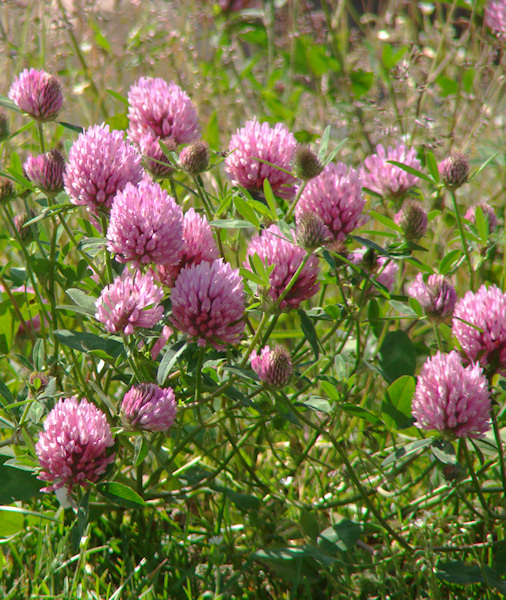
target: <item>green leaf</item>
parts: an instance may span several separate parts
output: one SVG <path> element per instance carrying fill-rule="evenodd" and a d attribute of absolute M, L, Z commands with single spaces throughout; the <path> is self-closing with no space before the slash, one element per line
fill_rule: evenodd
<path fill-rule="evenodd" d="M 488 244 L 489 226 L 488 217 L 486 218 L 481 207 L 482 206 L 477 205 L 475 209 L 475 226 L 477 231 L 480 238 L 480 245 L 484 247 Z"/>
<path fill-rule="evenodd" d="M 451 271 L 454 265 L 463 255 L 461 250 L 456 249 L 449 252 L 444 256 L 439 265 L 439 269 L 438 270 L 440 274 L 445 275 Z"/>
<path fill-rule="evenodd" d="M 321 532 L 318 538 L 318 546 L 324 551 L 331 555 L 334 555 L 339 552 L 345 552 L 353 548 L 359 539 L 361 534 L 361 525 L 346 518 L 342 518 L 339 522 Z"/>
<path fill-rule="evenodd" d="M 5 463 L 13 457 L 5 454 L 0 456 L 0 504 L 9 505 L 16 501 L 22 501 L 27 500 L 39 493 L 40 488 L 44 487 L 45 483 L 37 479 L 32 470 L 27 470 L 16 468 Z M 0 529 L 0 535 L 3 535 L 1 531 Z"/>
<path fill-rule="evenodd" d="M 428 439 L 418 440 L 407 444 L 398 448 L 392 453 L 387 456 L 382 462 L 382 468 L 385 469 L 390 466 L 400 468 L 404 464 L 415 456 L 422 453 L 432 442 L 432 438 L 426 438 Z"/>
<path fill-rule="evenodd" d="M 110 338 L 105 338 L 92 333 L 63 330 L 54 330 L 54 335 L 66 346 L 85 353 L 91 352 L 95 350 L 99 350 L 106 353 L 109 357 L 116 358 L 123 352 L 123 344 Z"/>
<path fill-rule="evenodd" d="M 412 398 L 415 391 L 415 381 L 414 377 L 404 375 L 392 383 L 386 391 L 382 404 L 382 413 L 383 421 L 389 429 L 405 429 L 411 427 L 413 423 L 413 418 L 411 414 L 411 408 Z"/>
<path fill-rule="evenodd" d="M 437 564 L 438 570 L 435 575 L 440 579 L 448 583 L 464 585 L 478 583 L 486 583 L 496 589 L 502 594 L 506 594 L 506 582 L 498 577 L 496 573 L 492 568 L 485 565 L 475 565 L 470 563 L 466 563 L 462 561 L 451 561 L 443 563 L 441 562 Z"/>
<path fill-rule="evenodd" d="M 77 518 L 72 528 L 71 535 L 71 541 L 73 553 L 77 554 L 79 551 L 80 544 L 88 521 L 89 507 L 90 490 L 88 490 L 83 497 L 77 511 Z"/>
<path fill-rule="evenodd" d="M 395 330 L 387 333 L 379 351 L 379 366 L 386 381 L 390 383 L 404 375 L 414 375 L 416 364 L 416 351 L 408 335 L 403 330 Z"/>
<path fill-rule="evenodd" d="M 384 225 L 389 229 L 402 233 L 402 228 L 398 225 L 390 218 L 383 214 L 373 210 L 371 210 L 370 215 L 374 217 L 376 220 Z"/>
<path fill-rule="evenodd" d="M 183 340 L 177 342 L 166 350 L 158 368 L 157 377 L 157 381 L 160 386 L 163 386 L 174 364 L 187 347 L 187 342 Z"/>
<path fill-rule="evenodd" d="M 390 164 L 394 165 L 403 170 L 430 183 L 433 183 L 432 178 L 420 171 L 410 166 L 400 162 L 392 160 L 385 161 Z"/>
<path fill-rule="evenodd" d="M 384 44 L 382 52 L 382 61 L 385 69 L 389 70 L 393 68 L 400 60 L 408 50 L 408 46 L 403 46 L 394 53 L 393 48 L 390 44 Z"/>
<path fill-rule="evenodd" d="M 135 438 L 134 447 L 133 466 L 137 466 L 141 464 L 147 456 L 149 449 L 148 443 L 144 437 L 139 435 Z"/>
<path fill-rule="evenodd" d="M 220 147 L 219 128 L 218 119 L 216 110 L 213 111 L 207 121 L 206 127 L 205 128 L 204 137 L 209 144 L 211 148 L 216 150 Z"/>
<path fill-rule="evenodd" d="M 266 177 L 263 184 L 263 189 L 267 205 L 269 209 L 271 218 L 275 221 L 277 219 L 276 210 L 276 204 L 274 195 L 269 181 Z"/>
<path fill-rule="evenodd" d="M 109 88 L 105 90 L 108 94 L 119 102 L 125 105 L 126 106 L 128 106 L 128 99 L 124 96 L 117 92 L 112 89 Z"/>
<path fill-rule="evenodd" d="M 236 219 L 228 219 L 224 220 L 218 219 L 211 222 L 210 225 L 217 228 L 232 229 L 236 229 L 251 228 L 252 224 L 247 221 Z"/>
<path fill-rule="evenodd" d="M 79 126 L 74 125 L 66 122 L 60 121 L 57 123 L 65 128 L 70 130 L 76 133 L 80 134 L 84 132 L 84 128 Z"/>
<path fill-rule="evenodd" d="M 301 402 L 297 402 L 296 405 L 301 405 L 306 407 L 316 412 L 321 412 L 327 414 L 332 411 L 332 406 L 328 399 L 317 396 L 310 396 Z"/>
<path fill-rule="evenodd" d="M 357 98 L 359 98 L 367 94 L 371 88 L 374 80 L 374 75 L 372 72 L 366 71 L 362 69 L 356 69 L 350 73 L 351 87 L 352 94 Z"/>
<path fill-rule="evenodd" d="M 426 151 L 425 157 L 426 159 L 426 164 L 432 178 L 436 184 L 440 182 L 440 177 L 437 162 L 434 155 L 431 151 Z"/>
<path fill-rule="evenodd" d="M 324 162 L 326 155 L 330 138 L 331 128 L 329 124 L 325 129 L 322 135 L 320 145 L 318 157 L 321 162 Z"/>
<path fill-rule="evenodd" d="M 444 75 L 440 75 L 436 80 L 436 84 L 440 86 L 441 90 L 441 95 L 444 97 L 452 95 L 456 95 L 458 93 L 459 85 L 457 81 Z"/>
<path fill-rule="evenodd" d="M 414 311 L 410 305 L 396 300 L 389 300 L 389 304 L 399 313 L 404 316 L 413 318 L 417 318 L 418 314 Z"/>
<path fill-rule="evenodd" d="M 418 318 L 422 318 L 424 316 L 424 312 L 421 306 L 419 301 L 415 298 L 410 297 L 408 301 L 411 308 Z"/>
<path fill-rule="evenodd" d="M 18 113 L 22 113 L 14 102 L 7 97 L 0 95 L 0 106 L 2 106 Z"/>
<path fill-rule="evenodd" d="M 303 309 L 298 309 L 298 314 L 300 319 L 301 327 L 305 337 L 309 342 L 313 350 L 315 356 L 315 360 L 318 360 L 319 354 L 319 344 L 316 332 L 312 321 L 307 315 Z"/>
<path fill-rule="evenodd" d="M 499 156 L 499 153 L 496 154 L 488 158 L 469 178 L 469 181 L 471 181 L 479 175 L 488 165 L 491 162 L 498 156 Z"/>
<path fill-rule="evenodd" d="M 364 420 L 373 425 L 381 424 L 381 420 L 374 414 L 368 410 L 362 407 L 349 403 L 339 404 L 339 409 L 346 413 L 354 416 Z"/>
<path fill-rule="evenodd" d="M 455 449 L 449 440 L 438 439 L 433 441 L 432 446 L 432 450 L 434 455 L 441 463 L 446 464 L 453 464 L 457 463 L 457 459 Z"/>
<path fill-rule="evenodd" d="M 97 313 L 96 304 L 96 298 L 83 291 L 76 288 L 71 288 L 67 290 L 66 289 L 66 293 L 81 310 L 85 314 L 87 314 L 93 317 Z"/>
<path fill-rule="evenodd" d="M 0 380 L 0 394 L 7 402 L 7 404 L 11 404 L 14 403 L 14 398 L 11 392 L 7 386 L 4 382 Z M 2 404 L 4 404 L 3 401 Z"/>
<path fill-rule="evenodd" d="M 8 511 L 1 507 L 0 508 L 0 538 L 7 538 L 16 534 L 24 529 L 25 529 L 25 514 L 21 512 Z"/>
<path fill-rule="evenodd" d="M 131 488 L 118 482 L 104 482 L 97 485 L 98 490 L 106 499 L 115 504 L 117 504 L 126 508 L 131 508 L 136 509 L 143 508 L 146 504 L 140 495 Z"/>
<path fill-rule="evenodd" d="M 45 360 L 44 341 L 42 339 L 38 339 L 34 345 L 32 354 L 34 366 L 36 371 L 40 371 L 44 370 Z"/>
<path fill-rule="evenodd" d="M 14 319 L 12 305 L 10 299 L 0 303 L 0 353 L 5 354 L 9 354 L 13 342 L 15 330 L 19 325 L 18 321 Z"/>

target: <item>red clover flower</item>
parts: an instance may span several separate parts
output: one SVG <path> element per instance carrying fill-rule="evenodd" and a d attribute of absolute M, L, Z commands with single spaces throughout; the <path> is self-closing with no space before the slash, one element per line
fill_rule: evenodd
<path fill-rule="evenodd" d="M 110 427 L 104 413 L 93 404 L 84 399 L 79 402 L 76 396 L 60 400 L 48 415 L 44 423 L 44 429 L 36 445 L 36 451 L 42 470 L 39 475 L 40 480 L 55 482 L 42 491 L 52 491 L 67 486 L 69 493 L 74 485 L 86 486 L 91 482 L 96 482 L 105 471 L 108 465 L 114 461 L 114 453 L 108 456 L 108 450 L 114 443 Z"/>

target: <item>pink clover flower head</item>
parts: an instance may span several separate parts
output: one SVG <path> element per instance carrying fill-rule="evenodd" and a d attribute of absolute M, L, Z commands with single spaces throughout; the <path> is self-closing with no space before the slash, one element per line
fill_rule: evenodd
<path fill-rule="evenodd" d="M 489 0 L 485 7 L 484 20 L 485 24 L 496 34 L 506 34 L 506 4 L 505 0 Z"/>
<path fill-rule="evenodd" d="M 24 172 L 28 179 L 37 187 L 41 190 L 46 192 L 57 193 L 63 190 L 64 186 L 64 180 L 65 164 L 62 154 L 57 150 L 52 150 L 46 153 L 37 156 L 29 155 L 23 166 Z"/>
<path fill-rule="evenodd" d="M 354 264 L 359 265 L 371 274 L 375 281 L 383 286 L 390 292 L 394 289 L 399 268 L 398 263 L 385 256 L 378 256 L 373 252 L 367 251 L 363 250 L 356 250 L 350 253 L 349 258 Z"/>
<path fill-rule="evenodd" d="M 31 69 L 24 69 L 21 74 L 16 77 L 9 90 L 8 97 L 17 105 L 19 109 L 31 116 L 34 119 L 41 122 L 55 120 L 61 109 L 63 102 L 63 98 L 61 86 L 57 78 L 43 70 Z"/>
<path fill-rule="evenodd" d="M 127 183 L 122 191 L 116 194 L 111 208 L 109 226 L 107 232 L 108 250 L 117 254 L 116 259 L 120 262 L 131 262 L 135 264 L 175 264 L 179 262 L 183 244 L 183 216 L 182 211 L 173 198 L 157 183 L 144 180 L 137 185 Z"/>
<path fill-rule="evenodd" d="M 176 328 L 196 339 L 199 346 L 211 345 L 218 350 L 224 350 L 227 344 L 239 343 L 245 326 L 243 319 L 245 306 L 243 282 L 238 270 L 219 259 L 212 262 L 205 261 L 187 266 L 182 269 L 177 278 L 171 294 L 172 306 L 172 314 L 171 321 Z"/>
<path fill-rule="evenodd" d="M 179 258 L 179 262 L 165 265 L 159 265 L 157 269 L 157 278 L 167 286 L 172 287 L 179 273 L 183 267 L 193 264 L 198 264 L 204 261 L 211 262 L 219 258 L 219 252 L 209 223 L 204 215 L 199 215 L 192 207 L 184 214 L 183 221 L 183 239 L 184 243 Z"/>
<path fill-rule="evenodd" d="M 448 156 L 438 164 L 438 170 L 443 184 L 450 189 L 457 189 L 468 181 L 470 167 L 468 158 L 463 153 L 455 153 Z"/>
<path fill-rule="evenodd" d="M 418 273 L 417 277 L 408 289 L 408 295 L 414 298 L 418 301 L 425 312 L 429 320 L 439 323 L 447 321 L 452 317 L 457 301 L 457 294 L 455 289 L 447 279 L 442 275 L 436 274 L 432 274 L 424 281 L 422 274 Z"/>
<path fill-rule="evenodd" d="M 225 169 L 233 184 L 241 186 L 249 190 L 263 190 L 264 181 L 268 179 L 274 193 L 281 197 L 288 198 L 294 196 L 296 180 L 294 176 L 282 170 L 291 171 L 291 164 L 297 144 L 296 139 L 284 124 L 279 123 L 272 127 L 266 122 L 261 124 L 255 119 L 247 122 L 243 128 L 239 129 L 232 135 L 229 145 L 229 154 L 225 161 Z"/>
<path fill-rule="evenodd" d="M 142 135 L 137 145 L 143 157 L 143 163 L 146 169 L 156 178 L 167 178 L 174 170 L 172 165 L 164 153 L 159 142 L 163 142 L 169 151 L 175 150 L 177 145 L 172 138 L 164 138 L 156 137 L 151 133 L 147 133 Z"/>
<path fill-rule="evenodd" d="M 347 235 L 365 222 L 366 218 L 362 213 L 365 205 L 365 200 L 362 190 L 362 183 L 359 173 L 352 168 L 348 168 L 342 163 L 330 163 L 324 169 L 321 174 L 307 183 L 300 197 L 296 210 L 296 217 L 297 223 L 304 213 L 314 213 L 320 217 L 330 232 L 334 242 L 341 243 L 346 239 Z"/>
<path fill-rule="evenodd" d="M 166 431 L 172 426 L 175 420 L 177 409 L 177 405 L 172 387 L 163 388 L 151 383 L 144 383 L 134 386 L 126 393 L 123 399 L 121 407 L 122 420 L 125 425 L 134 429 L 139 429 L 153 432 L 158 431 Z"/>
<path fill-rule="evenodd" d="M 504 376 L 506 372 L 506 294 L 494 285 L 487 287 L 483 284 L 476 293 L 469 290 L 458 303 L 455 310 L 452 325 L 453 332 L 468 360 L 474 362 L 478 361 L 493 372 L 498 372 Z"/>
<path fill-rule="evenodd" d="M 150 273 L 143 275 L 138 272 L 133 275 L 127 274 L 116 278 L 113 283 L 105 287 L 96 302 L 97 311 L 94 317 L 105 325 L 106 330 L 110 333 L 123 333 L 130 336 L 136 328 L 153 328 L 163 316 L 164 309 L 159 305 L 164 296 L 163 290 L 156 285 Z"/>
<path fill-rule="evenodd" d="M 110 209 L 113 199 L 117 192 L 123 190 L 127 183 L 137 184 L 142 180 L 144 173 L 141 163 L 141 155 L 130 145 L 125 142 L 121 131 L 110 131 L 108 125 L 95 125 L 80 134 L 70 149 L 68 162 L 64 177 L 65 189 L 70 196 L 71 202 L 76 205 L 86 205 L 89 211 L 96 213 L 99 208 Z"/>
<path fill-rule="evenodd" d="M 476 211 L 477 207 L 480 207 L 482 211 L 486 221 L 488 222 L 488 230 L 490 234 L 497 229 L 498 224 L 498 220 L 494 210 L 488 203 L 484 202 L 480 202 L 475 204 L 468 209 L 464 216 L 464 218 L 474 224 L 476 223 Z"/>
<path fill-rule="evenodd" d="M 262 382 L 269 386 L 276 387 L 283 387 L 287 385 L 291 378 L 293 372 L 293 368 L 290 354 L 288 350 L 282 346 L 278 345 L 272 350 L 266 345 L 259 354 L 254 350 L 251 356 L 251 366 Z"/>
<path fill-rule="evenodd" d="M 473 364 L 463 367 L 459 353 L 454 350 L 448 354 L 437 353 L 424 364 L 418 378 L 412 405 L 412 413 L 417 422 L 417 426 L 422 429 L 444 432 L 456 437 L 482 438 L 490 428 L 490 417 L 491 401 L 487 380 L 479 364 Z"/>
<path fill-rule="evenodd" d="M 270 287 L 268 293 L 273 303 L 277 301 L 284 292 L 288 284 L 297 271 L 307 254 L 304 249 L 285 239 L 277 225 L 272 225 L 259 235 L 253 237 L 248 247 L 244 267 L 251 269 L 248 258 L 256 253 L 266 266 L 275 265 L 269 276 Z M 317 278 L 319 271 L 318 258 L 313 255 L 307 261 L 294 284 L 278 306 L 282 310 L 288 310 L 297 309 L 302 301 L 309 299 L 317 293 L 319 289 Z M 293 234 L 291 239 L 295 242 Z"/>
<path fill-rule="evenodd" d="M 173 82 L 169 83 L 160 78 L 141 77 L 130 89 L 128 93 L 129 110 L 127 115 L 129 120 L 128 137 L 134 144 L 139 144 L 143 136 L 150 133 L 152 138 L 171 139 L 177 144 L 188 144 L 200 138 L 201 132 L 196 110 L 188 95 L 177 85 Z"/>
<path fill-rule="evenodd" d="M 45 481 L 53 481 L 52 485 L 42 491 L 53 491 L 66 486 L 70 493 L 74 485 L 86 486 L 97 481 L 115 457 L 114 453 L 108 456 L 108 450 L 114 443 L 110 427 L 104 413 L 93 404 L 84 399 L 79 402 L 76 396 L 60 399 L 48 415 L 44 423 L 44 429 L 36 445 L 36 452 L 42 469 L 38 477 Z"/>
<path fill-rule="evenodd" d="M 387 162 L 391 160 L 403 163 L 420 171 L 422 165 L 416 156 L 416 151 L 414 148 L 408 149 L 403 143 L 399 143 L 397 146 L 384 148 L 381 144 L 376 147 L 376 154 L 367 157 L 361 170 L 363 185 L 380 195 L 388 197 L 400 197 L 410 188 L 416 185 L 419 178 L 405 171 L 398 167 Z"/>

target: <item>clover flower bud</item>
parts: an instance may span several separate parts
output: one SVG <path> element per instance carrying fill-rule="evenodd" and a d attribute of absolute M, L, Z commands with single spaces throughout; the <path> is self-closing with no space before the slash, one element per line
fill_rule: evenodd
<path fill-rule="evenodd" d="M 57 193 L 63 190 L 64 186 L 64 178 L 65 164 L 63 156 L 58 150 L 55 149 L 43 154 L 36 156 L 30 155 L 24 164 L 23 169 L 28 179 L 37 187 L 44 192 Z"/>
<path fill-rule="evenodd" d="M 452 189 L 456 189 L 466 183 L 468 179 L 470 167 L 469 162 L 466 156 L 460 153 L 450 155 L 441 162 L 438 166 L 438 170 L 442 181 L 447 188 Z"/>
<path fill-rule="evenodd" d="M 297 243 L 308 251 L 312 251 L 319 247 L 331 238 L 331 234 L 324 222 L 316 213 L 310 212 L 304 212 L 298 216 L 297 220 L 296 235 Z"/>
<path fill-rule="evenodd" d="M 287 385 L 291 378 L 293 370 L 290 352 L 282 346 L 278 345 L 272 350 L 266 345 L 259 354 L 254 350 L 251 356 L 251 364 L 252 368 L 266 385 L 274 387 L 283 387 Z"/>
<path fill-rule="evenodd" d="M 197 175 L 207 170 L 209 163 L 209 147 L 206 141 L 197 141 L 186 147 L 181 152 L 179 158 L 182 169 L 192 175 Z"/>
<path fill-rule="evenodd" d="M 394 216 L 394 222 L 402 228 L 406 240 L 411 241 L 416 241 L 425 235 L 428 227 L 428 220 L 427 213 L 421 204 L 415 201 L 409 200 L 404 202 L 400 211 Z"/>
<path fill-rule="evenodd" d="M 300 179 L 308 181 L 318 176 L 323 170 L 323 165 L 316 154 L 311 150 L 309 146 L 301 144 L 298 144 L 295 150 L 292 163 L 295 176 Z"/>

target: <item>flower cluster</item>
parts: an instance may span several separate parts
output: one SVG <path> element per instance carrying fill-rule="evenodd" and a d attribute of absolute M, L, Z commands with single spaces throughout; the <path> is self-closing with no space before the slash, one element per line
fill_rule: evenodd
<path fill-rule="evenodd" d="M 272 351 L 268 345 L 264 347 L 259 354 L 254 350 L 251 356 L 251 367 L 257 374 L 262 382 L 269 386 L 276 387 L 283 387 L 288 384 L 292 375 L 293 369 L 290 353 L 285 347 L 277 345 Z"/>
<path fill-rule="evenodd" d="M 96 213 L 98 208 L 110 209 L 113 199 L 117 192 L 123 190 L 127 183 L 131 183 L 135 185 L 141 181 L 144 175 L 144 171 L 141 165 L 141 155 L 130 145 L 125 142 L 121 131 L 110 131 L 108 125 L 95 125 L 79 135 L 70 150 L 68 162 L 64 178 L 65 188 L 73 204 L 87 206 L 89 211 Z"/>
<path fill-rule="evenodd" d="M 38 70 L 33 69 L 25 69 L 14 81 L 8 93 L 8 97 L 17 105 L 19 109 L 26 113 L 36 120 L 41 121 L 50 121 L 56 119 L 61 109 L 63 102 L 63 97 L 60 83 L 54 76 L 42 70 Z"/>
<path fill-rule="evenodd" d="M 498 224 L 498 220 L 494 210 L 488 203 L 484 202 L 479 202 L 479 203 L 472 205 L 466 212 L 464 216 L 465 219 L 474 224 L 476 223 L 476 209 L 479 207 L 482 211 L 483 215 L 485 219 L 488 223 L 488 230 L 490 234 L 497 229 Z"/>
<path fill-rule="evenodd" d="M 289 173 L 292 161 L 297 144 L 295 138 L 285 125 L 278 123 L 273 128 L 267 123 L 260 123 L 255 119 L 249 121 L 232 136 L 229 145 L 229 154 L 225 161 L 225 169 L 232 182 L 249 190 L 263 190 L 264 180 L 268 180 L 274 192 L 279 196 L 289 198 L 295 194 L 295 177 Z"/>
<path fill-rule="evenodd" d="M 157 266 L 155 275 L 161 282 L 170 287 L 173 285 L 179 273 L 183 267 L 193 264 L 198 264 L 204 261 L 212 262 L 220 256 L 213 235 L 211 228 L 205 216 L 198 214 L 192 207 L 184 214 L 183 223 L 183 244 L 182 249 L 178 257 L 178 261 Z"/>
<path fill-rule="evenodd" d="M 63 190 L 64 186 L 64 180 L 65 164 L 62 154 L 57 150 L 53 150 L 44 154 L 36 156 L 30 155 L 23 165 L 24 172 L 29 180 L 36 186 L 44 192 L 57 193 Z"/>
<path fill-rule="evenodd" d="M 173 82 L 168 83 L 160 78 L 141 77 L 130 89 L 128 93 L 129 110 L 127 115 L 129 120 L 128 137 L 134 144 L 140 144 L 142 138 L 147 135 L 164 140 L 170 138 L 177 144 L 188 144 L 200 138 L 200 126 L 195 108 L 188 95 L 177 85 Z"/>
<path fill-rule="evenodd" d="M 296 210 L 296 218 L 298 222 L 304 213 L 313 213 L 319 216 L 331 234 L 333 242 L 342 243 L 350 233 L 364 222 L 366 217 L 362 214 L 365 203 L 365 199 L 362 192 L 362 181 L 357 171 L 340 163 L 329 163 L 320 175 L 307 183 L 300 197 Z"/>
<path fill-rule="evenodd" d="M 416 155 L 416 151 L 414 148 L 408 149 L 402 142 L 393 148 L 389 146 L 386 150 L 381 144 L 376 147 L 376 153 L 366 158 L 361 173 L 364 186 L 382 196 L 398 198 L 417 183 L 418 177 L 407 172 L 396 166 L 386 161 L 396 161 L 407 165 L 418 170 L 421 170 L 421 164 Z"/>
<path fill-rule="evenodd" d="M 495 34 L 506 34 L 506 2 L 503 0 L 489 0 L 485 7 L 484 22 Z"/>
<path fill-rule="evenodd" d="M 117 254 L 117 261 L 122 262 L 130 261 L 136 264 L 145 264 L 149 263 L 174 265 L 178 263 L 183 246 L 183 216 L 182 211 L 173 198 L 156 183 L 143 180 L 136 186 L 128 182 L 123 190 L 118 192 L 114 199 L 111 210 L 109 227 L 107 231 L 108 249 L 112 252 Z"/>
<path fill-rule="evenodd" d="M 492 371 L 506 375 L 506 294 L 494 285 L 487 287 L 483 284 L 476 293 L 469 290 L 458 303 L 455 310 L 452 327 L 454 333 L 466 357 L 471 361 L 478 361 Z"/>
<path fill-rule="evenodd" d="M 111 333 L 123 333 L 128 336 L 133 333 L 135 328 L 152 328 L 162 318 L 164 310 L 160 303 L 164 296 L 163 291 L 154 282 L 151 274 L 142 275 L 137 273 L 133 275 L 125 274 L 115 279 L 113 283 L 105 287 L 96 302 L 97 311 L 95 315 L 96 319 L 104 324 L 107 331 Z"/>
<path fill-rule="evenodd" d="M 243 320 L 245 305 L 242 279 L 238 271 L 219 258 L 212 263 L 205 261 L 187 266 L 179 273 L 172 291 L 172 315 L 171 320 L 175 327 L 195 338 L 200 346 L 210 345 L 219 350 L 224 349 L 226 344 L 235 344 L 240 340 L 245 325 Z"/>
<path fill-rule="evenodd" d="M 175 420 L 177 410 L 177 406 L 172 388 L 161 388 L 155 384 L 147 383 L 143 383 L 132 387 L 124 396 L 121 407 L 121 413 L 123 422 L 129 427 L 135 429 L 140 429 L 148 431 L 166 431 L 172 426 Z"/>
<path fill-rule="evenodd" d="M 275 265 L 269 276 L 270 287 L 267 293 L 273 302 L 278 302 L 280 297 L 284 295 L 278 305 L 281 310 L 297 309 L 301 302 L 312 297 L 318 292 L 319 286 L 316 280 L 319 273 L 318 259 L 315 255 L 307 257 L 307 251 L 284 238 L 277 225 L 271 225 L 268 229 L 253 238 L 248 247 L 244 267 L 251 269 L 249 257 L 257 254 L 266 266 Z M 289 292 L 284 292 L 305 259 L 306 262 Z"/>
<path fill-rule="evenodd" d="M 44 491 L 52 491 L 66 486 L 69 491 L 76 485 L 86 486 L 91 482 L 96 482 L 110 463 L 114 461 L 114 453 L 109 455 L 108 450 L 114 443 L 110 427 L 104 413 L 91 403 L 84 399 L 79 402 L 76 396 L 68 398 L 60 399 L 44 421 L 44 429 L 36 445 L 36 452 L 42 469 L 39 475 L 40 480 L 55 482 Z"/>
<path fill-rule="evenodd" d="M 408 289 L 408 295 L 418 300 L 421 306 L 430 320 L 436 322 L 443 322 L 447 321 L 452 317 L 457 301 L 457 294 L 454 287 L 450 283 L 443 275 L 431 274 L 425 282 L 421 273 L 418 273 L 417 277 Z"/>
<path fill-rule="evenodd" d="M 474 364 L 464 367 L 458 353 L 454 351 L 449 354 L 438 353 L 425 363 L 418 378 L 412 405 L 412 413 L 421 429 L 433 429 L 459 437 L 482 438 L 490 428 L 490 413 L 491 403 L 487 380 L 479 364 Z"/>

